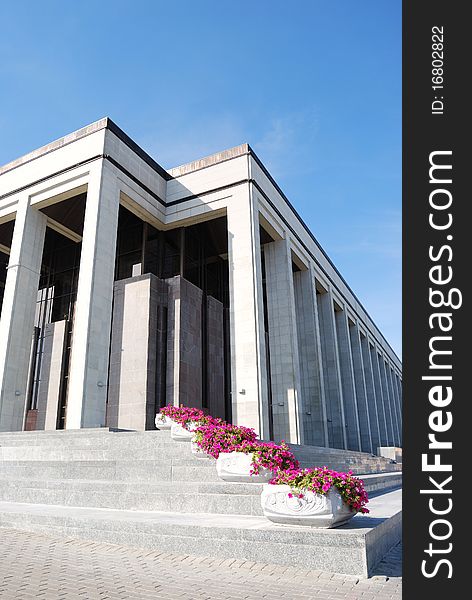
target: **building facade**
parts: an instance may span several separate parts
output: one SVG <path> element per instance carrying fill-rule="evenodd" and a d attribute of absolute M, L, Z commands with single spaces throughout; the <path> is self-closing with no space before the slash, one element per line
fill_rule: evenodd
<path fill-rule="evenodd" d="M 371 452 L 380 446 L 401 446 L 401 363 L 374 323 L 254 152 L 247 144 L 165 171 L 107 117 L 0 168 L 0 431 L 108 426 L 150 430 L 159 407 L 166 404 L 198 406 L 230 421 L 256 428 L 261 438 Z"/>

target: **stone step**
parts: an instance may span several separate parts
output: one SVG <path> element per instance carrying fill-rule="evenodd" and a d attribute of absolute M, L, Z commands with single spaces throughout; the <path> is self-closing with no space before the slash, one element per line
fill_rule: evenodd
<path fill-rule="evenodd" d="M 201 513 L 235 514 L 244 515 L 262 515 L 260 503 L 260 494 L 254 495 L 221 494 L 217 493 L 197 494 L 189 492 L 161 491 L 144 493 L 139 491 L 119 492 L 112 492 L 108 490 L 77 490 L 25 487 L 3 485 L 0 489 L 0 500 L 25 503 L 31 503 L 68 506 L 105 508 L 138 511 L 160 511 L 180 513 L 189 513 L 193 511 Z"/>
<path fill-rule="evenodd" d="M 99 427 L 95 428 L 84 428 L 78 429 L 56 430 L 21 431 L 7 432 L 0 432 L 0 441 L 6 439 L 34 439 L 53 436 L 57 439 L 62 438 L 82 437 L 83 438 L 94 436 L 103 436 L 112 433 L 148 433 L 146 432 L 138 432 L 134 430 L 129 430 L 104 427 Z M 161 433 L 164 431 L 158 431 Z"/>
<path fill-rule="evenodd" d="M 189 444 L 176 442 L 169 446 L 149 447 L 141 447 L 93 448 L 47 447 L 43 446 L 39 448 L 33 446 L 17 447 L 6 446 L 0 447 L 0 461 L 5 463 L 12 462 L 45 462 L 58 461 L 71 462 L 132 460 L 138 455 L 141 460 L 156 461 L 160 463 L 170 461 L 177 465 L 179 461 L 184 461 L 180 464 L 204 464 L 206 459 L 197 459 L 192 455 Z M 401 465 L 387 465 L 374 461 L 353 462 L 348 458 L 341 462 L 328 460 L 324 456 L 322 461 L 300 461 L 300 467 L 326 466 L 339 471 L 346 471 L 350 469 L 356 474 L 387 472 L 401 472 Z"/>
<path fill-rule="evenodd" d="M 231 558 L 296 566 L 300 568 L 315 569 L 368 577 L 386 552 L 399 541 L 401 534 L 401 491 L 394 491 L 373 499 L 370 504 L 370 516 L 356 516 L 346 525 L 336 529 L 328 530 L 274 524 L 259 516 L 143 511 L 134 511 L 7 502 L 0 502 L 0 527 L 39 532 L 79 539 L 121 544 L 147 549 L 223 558 Z"/>
<path fill-rule="evenodd" d="M 22 448 L 28 449 L 32 452 L 59 449 L 70 452 L 81 450 L 98 450 L 109 451 L 134 450 L 149 451 L 160 448 L 167 449 L 183 450 L 189 447 L 188 443 L 174 441 L 168 436 L 159 431 L 159 435 L 149 436 L 135 436 L 117 437 L 115 433 L 108 437 L 94 436 L 82 438 L 78 436 L 67 438 L 63 436 L 56 437 L 52 435 L 34 439 L 0 439 L 0 452 L 4 449 L 13 452 L 15 448 L 19 453 Z M 346 451 L 333 453 L 330 449 L 322 449 L 308 453 L 294 449 L 294 453 L 300 461 L 319 462 L 323 460 L 338 461 L 348 461 L 354 463 L 364 463 L 374 462 L 378 464 L 395 464 L 387 459 L 366 454 L 353 453 Z"/>
<path fill-rule="evenodd" d="M 402 486 L 402 472 L 391 472 L 389 473 L 382 473 L 366 474 L 361 477 L 364 482 L 364 486 L 370 498 L 379 494 L 399 488 Z"/>
<path fill-rule="evenodd" d="M 353 455 L 366 456 L 378 456 L 367 452 L 363 452 L 356 450 L 348 450 L 337 448 L 324 447 L 316 446 L 304 445 L 292 444 L 292 443 L 288 445 L 290 445 L 292 449 L 297 451 L 299 453 L 310 453 L 314 451 L 328 451 L 334 454 L 343 454 L 347 452 Z M 383 456 L 378 458 L 384 458 Z M 384 460 L 390 460 L 389 458 Z"/>
<path fill-rule="evenodd" d="M 302 451 L 292 446 L 292 451 L 299 461 L 304 464 L 333 465 L 347 464 L 348 465 L 376 465 L 377 470 L 383 470 L 387 471 L 394 470 L 401 470 L 401 465 L 383 457 L 379 457 L 365 453 L 361 453 L 348 451 L 334 451 L 330 449 L 317 448 L 313 447 L 310 451 L 304 450 Z"/>
<path fill-rule="evenodd" d="M 178 481 L 219 481 L 216 472 L 214 459 L 198 459 L 192 456 L 189 449 L 187 457 L 174 457 L 163 460 L 158 458 L 141 460 L 123 457 L 118 460 L 105 459 L 94 460 L 0 460 L 0 480 L 13 479 L 31 479 L 35 480 L 62 479 L 69 480 L 78 479 L 145 482 Z M 351 466 L 352 470 L 361 477 L 368 475 L 377 475 L 364 467 L 355 468 Z M 393 475 L 402 473 L 393 471 Z M 388 473 L 380 471 L 379 475 Z M 339 465 L 344 469 L 345 469 L 346 465 Z"/>
<path fill-rule="evenodd" d="M 37 461 L 52 460 L 101 460 L 123 458 L 134 458 L 138 452 L 141 459 L 148 459 L 165 460 L 174 457 L 186 457 L 191 456 L 190 444 L 171 440 L 167 443 L 158 445 L 152 443 L 131 443 L 129 439 L 122 442 L 97 445 L 92 444 L 85 446 L 55 445 L 4 445 L 0 446 L 0 460 L 33 460 Z M 338 457 L 332 458 L 328 455 L 318 456 L 314 454 L 309 458 L 297 456 L 303 466 L 321 466 L 328 462 L 330 466 L 341 466 L 345 468 L 356 467 L 364 467 L 371 471 L 392 470 L 397 470 L 396 465 L 373 459 L 351 457 L 347 454 L 341 461 Z"/>
<path fill-rule="evenodd" d="M 30 460 L 26 461 L 14 460 L 4 460 L 0 462 L 0 480 L 9 477 L 8 473 L 17 473 L 24 478 L 65 478 L 69 479 L 82 478 L 120 480 L 120 467 L 124 474 L 123 479 L 138 481 L 145 481 L 159 479 L 162 473 L 162 479 L 168 480 L 172 471 L 176 481 L 178 475 L 191 480 L 198 479 L 198 472 L 202 469 L 202 479 L 207 481 L 209 465 L 213 463 L 214 459 L 196 459 L 190 455 L 184 458 L 176 457 L 163 460 L 158 458 L 141 460 L 133 460 L 132 456 L 122 456 L 120 460 L 110 459 L 102 459 L 78 460 Z M 329 465 L 334 470 L 351 470 L 356 476 L 374 475 L 378 473 L 396 473 L 401 474 L 401 470 L 384 471 L 372 465 L 362 466 L 356 466 L 343 464 L 337 465 Z M 186 472 L 187 467 L 191 469 L 189 477 Z M 96 467 L 98 475 L 93 471 Z M 305 465 L 301 466 L 315 466 L 310 464 Z"/>
<path fill-rule="evenodd" d="M 209 483 L 205 485 L 192 482 L 170 482 L 164 481 L 156 484 L 142 483 L 131 485 L 127 482 L 90 481 L 78 480 L 46 481 L 34 480 L 5 480 L 0 487 L 0 500 L 26 503 L 55 504 L 67 506 L 82 506 L 131 510 L 144 510 L 232 514 L 261 515 L 260 496 L 262 485 L 256 484 L 238 484 L 222 482 Z M 365 476 L 364 481 L 368 494 L 377 494 L 401 485 L 401 474 Z"/>
<path fill-rule="evenodd" d="M 119 455 L 123 452 L 140 452 L 142 456 L 149 455 L 186 454 L 190 453 L 190 443 L 176 442 L 169 438 L 155 440 L 147 438 L 138 439 L 99 440 L 87 439 L 85 443 L 57 443 L 52 437 L 47 443 L 35 444 L 31 443 L 25 444 L 9 442 L 0 444 L 0 459 L 13 459 L 21 456 L 44 457 L 56 453 L 66 457 L 77 457 L 86 453 L 91 456 L 95 453 L 101 453 L 108 456 Z M 394 468 L 401 468 L 401 464 L 392 463 L 387 460 L 367 455 L 352 456 L 348 453 L 332 455 L 328 452 L 312 453 L 308 455 L 299 453 L 295 450 L 294 455 L 303 463 L 320 465 L 325 461 L 333 464 L 376 465 Z"/>
<path fill-rule="evenodd" d="M 72 491 L 90 490 L 95 491 L 104 489 L 111 492 L 125 493 L 138 491 L 144 493 L 173 492 L 186 493 L 253 495 L 259 495 L 264 484 L 252 483 L 226 482 L 221 480 L 215 481 L 179 481 L 165 480 L 157 482 L 141 481 L 138 487 L 134 481 L 120 481 L 84 479 L 51 480 L 31 479 L 2 479 L 2 486 L 15 486 L 33 488 L 58 489 L 66 489 Z M 380 474 L 371 474 L 363 476 L 365 487 L 370 494 L 387 489 L 401 486 L 402 480 L 402 473 L 382 473 Z"/>
<path fill-rule="evenodd" d="M 115 493 L 126 493 L 138 491 L 145 493 L 169 493 L 176 492 L 180 493 L 228 494 L 259 496 L 264 484 L 251 483 L 225 482 L 221 480 L 215 481 L 178 481 L 140 482 L 138 487 L 134 481 L 116 481 L 87 479 L 47 480 L 34 479 L 30 480 L 18 479 L 3 479 L 2 486 L 13 486 L 50 489 L 66 489 L 72 491 L 105 490 Z"/>
<path fill-rule="evenodd" d="M 96 447 L 92 446 L 84 447 L 54 446 L 0 446 L 0 461 L 20 460 L 25 461 L 48 461 L 52 460 L 75 461 L 98 460 L 131 460 L 137 456 L 141 460 L 152 460 L 165 461 L 173 459 L 186 459 L 197 460 L 191 451 L 191 445 L 187 443 L 172 442 L 166 445 L 152 446 L 135 446 L 123 445 L 108 447 Z"/>
<path fill-rule="evenodd" d="M 30 479 L 95 479 L 135 481 L 139 482 L 144 481 L 218 481 L 215 466 L 210 459 L 196 459 L 189 457 L 189 459 L 173 459 L 163 463 L 153 460 L 123 460 L 55 461 L 0 461 L 0 480 L 13 478 Z"/>
<path fill-rule="evenodd" d="M 158 430 L 141 432 L 124 430 L 117 430 L 106 428 L 90 429 L 47 431 L 0 433 L 0 446 L 9 445 L 49 445 L 49 441 L 53 441 L 54 445 L 63 443 L 67 445 L 99 445 L 103 443 L 115 442 L 124 443 L 125 441 L 136 442 L 140 444 L 150 443 L 155 444 L 170 442 L 170 430 Z M 294 452 L 303 459 L 309 458 L 314 454 L 318 456 L 328 456 L 332 458 L 342 458 L 347 456 L 360 459 L 373 457 L 382 461 L 388 462 L 391 460 L 366 453 L 355 451 L 330 448 L 289 444 Z"/>
<path fill-rule="evenodd" d="M 351 465 L 343 463 L 327 463 L 323 462 L 316 466 L 326 466 L 331 469 L 337 471 L 351 471 L 357 476 L 361 476 L 367 474 L 398 472 L 403 471 L 400 469 L 386 469 L 382 466 L 372 465 Z M 299 463 L 302 468 L 310 467 L 315 466 L 311 463 Z"/>
<path fill-rule="evenodd" d="M 20 447 L 24 446 L 35 447 L 49 446 L 60 447 L 84 448 L 92 446 L 97 448 L 106 447 L 130 446 L 131 447 L 141 446 L 146 447 L 153 447 L 161 445 L 174 445 L 178 443 L 171 439 L 170 431 L 136 432 L 126 432 L 126 436 L 117 432 L 103 432 L 91 435 L 70 435 L 60 432 L 46 432 L 42 435 L 32 436 L 25 432 L 25 438 L 18 435 L 11 437 L 0 434 L 0 447 Z"/>
<path fill-rule="evenodd" d="M 323 457 L 307 459 L 304 460 L 297 457 L 302 467 L 315 466 L 326 466 L 335 470 L 349 470 L 350 468 L 359 470 L 361 468 L 365 468 L 371 472 L 379 472 L 384 471 L 389 472 L 402 470 L 401 465 L 391 464 L 387 464 L 373 460 L 371 461 L 354 461 L 348 458 L 341 460 L 337 457 L 334 461 L 328 457 Z"/>
<path fill-rule="evenodd" d="M 0 433 L 0 464 L 13 461 L 50 462 L 61 461 L 99 461 L 134 460 L 136 456 L 141 460 L 156 461 L 160 462 L 164 461 L 182 459 L 193 459 L 189 443 L 177 442 L 171 439 L 169 430 L 139 432 L 135 431 L 113 430 L 106 428 L 76 430 L 28 432 Z M 401 471 L 401 467 L 387 459 L 363 453 L 326 448 L 291 445 L 296 456 L 300 461 L 302 467 L 327 466 L 336 470 L 351 470 L 357 474 Z"/>
<path fill-rule="evenodd" d="M 328 450 L 308 453 L 303 453 L 299 452 L 295 449 L 293 452 L 299 460 L 310 460 L 315 456 L 319 461 L 319 458 L 324 457 L 334 461 L 340 461 L 348 459 L 353 462 L 375 461 L 375 462 L 383 464 L 396 464 L 391 460 L 366 454 L 358 455 L 360 454 L 352 454 L 348 451 L 341 453 L 332 453 Z"/>

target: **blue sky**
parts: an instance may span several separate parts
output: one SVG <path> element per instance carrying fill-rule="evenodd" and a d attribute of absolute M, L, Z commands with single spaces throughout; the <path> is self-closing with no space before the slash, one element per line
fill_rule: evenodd
<path fill-rule="evenodd" d="M 240 0 L 236 2 L 209 0 L 172 2 L 146 1 L 45 1 L 1 4 L 0 11 L 0 165 L 107 114 L 164 167 L 171 167 L 246 141 L 251 144 L 349 283 L 397 353 L 401 354 L 401 0 L 321 1 Z"/>

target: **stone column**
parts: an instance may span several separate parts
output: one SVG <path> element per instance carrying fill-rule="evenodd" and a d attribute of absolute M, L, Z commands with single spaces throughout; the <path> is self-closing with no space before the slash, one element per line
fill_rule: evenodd
<path fill-rule="evenodd" d="M 347 449 L 345 420 L 340 372 L 334 311 L 333 298 L 330 291 L 317 293 L 318 312 L 320 323 L 320 334 L 322 354 L 324 386 L 325 391 L 329 446 L 334 448 Z"/>
<path fill-rule="evenodd" d="M 119 192 L 118 181 L 109 167 L 100 160 L 92 164 L 88 185 L 77 295 L 73 328 L 68 390 L 66 422 L 66 429 L 104 426 L 105 422 L 113 290 L 119 203 Z"/>
<path fill-rule="evenodd" d="M 301 389 L 303 404 L 303 417 L 305 440 L 305 444 L 320 446 L 328 446 L 328 440 L 324 386 L 322 375 L 322 365 L 320 339 L 315 287 L 313 275 L 311 269 L 294 272 L 294 282 L 298 344 L 299 350 Z"/>
<path fill-rule="evenodd" d="M 364 376 L 366 387 L 366 393 L 371 435 L 372 443 L 372 450 L 375 455 L 377 452 L 377 448 L 381 446 L 380 433 L 379 416 L 373 370 L 372 359 L 369 347 L 369 342 L 366 336 L 361 336 L 361 344 L 364 372 Z"/>
<path fill-rule="evenodd" d="M 25 195 L 19 199 L 6 280 L 0 324 L 0 431 L 22 431 L 26 407 L 26 398 L 33 327 L 47 219 L 43 214 L 30 206 L 29 196 Z"/>
<path fill-rule="evenodd" d="M 202 290 L 179 275 L 166 280 L 168 284 L 168 318 L 166 399 L 167 403 L 176 406 L 182 405 L 200 408 L 202 407 L 203 362 L 202 357 Z"/>
<path fill-rule="evenodd" d="M 387 362 L 386 366 L 387 370 L 387 377 L 392 407 L 393 417 L 394 415 L 395 437 L 395 444 L 398 448 L 400 446 L 401 432 L 400 434 L 401 424 L 401 420 L 399 415 L 395 388 L 393 378 L 394 376 L 392 368 L 388 362 Z"/>
<path fill-rule="evenodd" d="M 394 372 L 394 381 L 395 387 L 397 394 L 396 396 L 397 400 L 398 410 L 400 418 L 400 422 L 402 423 L 402 383 L 400 378 L 398 374 Z"/>
<path fill-rule="evenodd" d="M 397 384 L 399 403 L 400 410 L 401 416 L 403 412 L 402 409 L 402 379 L 399 377 L 401 376 L 397 376 Z"/>
<path fill-rule="evenodd" d="M 399 434 L 399 438 L 400 448 L 402 445 L 402 429 L 403 425 L 402 418 L 402 414 L 399 395 L 399 390 L 397 386 L 397 376 L 394 369 L 392 371 L 392 383 L 394 391 L 397 410 L 398 420 Z"/>
<path fill-rule="evenodd" d="M 114 285 L 114 295 L 107 414 L 107 426 L 140 430 L 153 429 L 155 417 L 161 398 L 156 398 L 164 374 L 158 357 L 159 353 L 158 345 L 159 333 L 158 315 L 159 309 L 167 305 L 167 285 L 151 273 L 118 281 Z"/>
<path fill-rule="evenodd" d="M 380 446 L 388 446 L 387 433 L 387 424 L 385 412 L 384 399 L 381 383 L 378 354 L 375 347 L 371 345 L 370 350 L 372 364 L 372 368 L 374 377 L 375 392 L 377 400 L 377 407 L 379 415 Z"/>
<path fill-rule="evenodd" d="M 224 309 L 223 304 L 212 296 L 208 296 L 206 300 L 207 304 L 206 323 L 206 333 L 207 337 L 206 350 L 206 382 L 207 402 L 209 413 L 216 417 L 225 418 L 225 390 L 224 367 Z"/>
<path fill-rule="evenodd" d="M 300 444 L 304 443 L 300 386 L 299 356 L 296 323 L 296 314 L 291 251 L 288 237 L 264 245 L 268 323 L 270 354 L 270 364 L 274 436 L 275 441 L 284 440 L 288 442 Z"/>
<path fill-rule="evenodd" d="M 57 426 L 58 411 L 60 402 L 63 382 L 63 374 L 66 334 L 67 332 L 67 320 L 63 320 L 52 323 L 45 324 L 42 359 L 40 369 L 40 380 L 38 394 L 38 409 L 36 425 L 36 429 L 41 430 L 55 430 Z"/>
<path fill-rule="evenodd" d="M 400 444 L 402 444 L 402 383 L 398 375 L 396 373 L 394 376 L 394 380 L 395 388 L 397 395 L 397 402 L 399 414 L 400 424 Z"/>
<path fill-rule="evenodd" d="M 392 412 L 391 400 L 388 385 L 385 361 L 382 355 L 378 354 L 379 365 L 380 373 L 380 377 L 383 394 L 385 412 L 387 424 L 387 431 L 388 445 L 394 446 L 395 444 L 394 422 Z"/>
<path fill-rule="evenodd" d="M 347 315 L 344 310 L 337 310 L 335 314 L 338 350 L 343 399 L 344 413 L 346 426 L 347 448 L 351 450 L 361 451 L 360 431 L 358 410 L 352 358 L 352 354 Z"/>
<path fill-rule="evenodd" d="M 264 323 L 264 313 L 258 207 L 249 185 L 241 186 L 228 203 L 227 210 L 230 314 L 232 410 L 233 422 L 254 428 L 262 438 L 269 439 L 269 424 L 268 391 Z"/>
<path fill-rule="evenodd" d="M 352 323 L 349 327 L 352 355 L 353 368 L 354 374 L 357 402 L 361 445 L 362 451 L 372 453 L 373 451 L 369 410 L 368 408 L 366 382 L 364 373 L 365 371 L 361 346 L 361 342 L 359 328 L 357 324 Z"/>

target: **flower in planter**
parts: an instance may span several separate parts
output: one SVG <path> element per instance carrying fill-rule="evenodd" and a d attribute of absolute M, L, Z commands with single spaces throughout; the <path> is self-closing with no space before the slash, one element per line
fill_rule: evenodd
<path fill-rule="evenodd" d="M 352 510 L 363 513 L 368 513 L 369 511 L 366 507 L 368 500 L 367 492 L 365 491 L 363 481 L 353 475 L 352 470 L 346 473 L 342 472 L 336 472 L 325 467 L 321 467 L 300 469 L 291 469 L 283 471 L 278 471 L 277 475 L 268 483 L 275 485 L 286 485 L 290 486 L 291 490 L 289 497 L 294 497 L 303 498 L 305 489 L 325 496 L 332 486 L 338 491 L 342 499 Z"/>
<path fill-rule="evenodd" d="M 257 434 L 253 429 L 241 426 L 232 425 L 218 419 L 213 419 L 198 426 L 195 431 L 195 435 L 193 440 L 201 450 L 213 457 L 218 458 L 219 454 L 223 452 L 228 452 L 237 451 L 243 441 L 254 442 L 257 438 Z"/>
<path fill-rule="evenodd" d="M 212 417 L 208 417 L 201 409 L 192 407 L 186 407 L 182 406 L 178 407 L 172 406 L 165 406 L 160 409 L 160 413 L 166 416 L 170 419 L 186 428 L 186 425 L 191 422 L 200 422 L 207 418 L 212 419 Z"/>
<path fill-rule="evenodd" d="M 255 475 L 259 474 L 260 467 L 276 473 L 281 470 L 293 470 L 298 469 L 299 463 L 291 451 L 287 444 L 283 442 L 279 445 L 272 442 L 251 441 L 245 440 L 234 450 L 252 455 L 252 461 L 251 474 Z"/>

